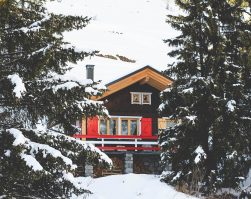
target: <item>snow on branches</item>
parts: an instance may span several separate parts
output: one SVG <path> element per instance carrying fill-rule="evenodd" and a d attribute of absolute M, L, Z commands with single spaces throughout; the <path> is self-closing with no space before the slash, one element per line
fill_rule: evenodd
<path fill-rule="evenodd" d="M 0 131 L 0 158 L 1 162 L 0 173 L 0 181 L 4 183 L 0 188 L 0 193 L 7 193 L 3 190 L 8 190 L 12 196 L 26 190 L 28 195 L 28 189 L 36 191 L 30 195 L 53 197 L 60 196 L 61 192 L 55 192 L 51 196 L 48 189 L 54 190 L 55 186 L 59 186 L 57 191 L 62 190 L 60 191 L 68 190 L 65 196 L 67 198 L 73 194 L 76 195 L 86 193 L 78 179 L 74 174 L 77 168 L 77 164 L 82 165 L 88 164 L 97 165 L 100 167 L 108 168 L 112 166 L 112 162 L 108 157 L 108 156 L 92 145 L 84 143 L 66 135 L 49 131 L 44 131 L 24 129 L 18 129 L 12 128 L 5 131 Z M 16 183 L 21 184 L 25 184 L 22 189 L 15 193 L 16 186 L 10 186 Z M 45 187 L 38 189 L 35 187 L 37 183 L 42 186 L 45 183 L 52 186 L 51 188 Z M 18 178 L 14 175 L 23 176 Z M 62 185 L 67 184 L 67 188 Z"/>
<path fill-rule="evenodd" d="M 14 92 L 16 97 L 19 98 L 23 97 L 21 96 L 25 94 L 26 90 L 25 86 L 22 80 L 18 74 L 14 74 L 12 75 L 8 75 L 8 78 L 14 86 L 13 92 Z"/>

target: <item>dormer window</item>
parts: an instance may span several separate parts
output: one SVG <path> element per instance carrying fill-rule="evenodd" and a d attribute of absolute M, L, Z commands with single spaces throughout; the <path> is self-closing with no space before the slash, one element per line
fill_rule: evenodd
<path fill-rule="evenodd" d="M 153 93 L 149 93 L 143 92 L 145 93 L 139 92 L 131 92 L 131 104 L 151 104 L 151 94 Z"/>

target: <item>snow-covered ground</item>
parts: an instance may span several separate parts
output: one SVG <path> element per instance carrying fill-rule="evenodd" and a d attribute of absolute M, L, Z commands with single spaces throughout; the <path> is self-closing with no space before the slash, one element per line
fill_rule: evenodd
<path fill-rule="evenodd" d="M 86 188 L 95 194 L 89 195 L 88 199 L 197 199 L 197 198 L 178 192 L 172 187 L 166 184 L 161 182 L 158 176 L 142 174 L 127 174 L 123 175 L 116 175 L 105 177 L 93 179 L 94 178 L 83 178 L 86 184 Z M 80 197 L 76 198 L 74 199 L 79 199 Z"/>
<path fill-rule="evenodd" d="M 167 64 L 175 61 L 166 55 L 171 50 L 163 41 L 164 39 L 171 38 L 177 35 L 177 32 L 166 23 L 166 14 L 177 14 L 177 9 L 174 5 L 173 0 L 97 0 L 61 0 L 49 2 L 47 6 L 50 12 L 74 15 L 79 15 L 93 17 L 90 23 L 85 29 L 64 33 L 65 40 L 71 42 L 78 49 L 90 51 L 91 50 L 98 50 L 104 56 L 111 56 L 114 58 L 97 57 L 89 58 L 79 63 L 73 74 L 80 74 L 85 75 L 85 64 L 95 64 L 95 80 L 102 80 L 105 84 L 146 65 L 150 65 L 159 70 L 163 70 L 167 68 Z M 134 61 L 134 63 L 122 61 L 118 56 L 122 56 Z"/>

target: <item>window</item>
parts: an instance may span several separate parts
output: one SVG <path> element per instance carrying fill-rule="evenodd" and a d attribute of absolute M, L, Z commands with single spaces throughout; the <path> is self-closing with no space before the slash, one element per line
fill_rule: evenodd
<path fill-rule="evenodd" d="M 171 128 L 175 126 L 177 124 L 172 120 L 167 120 L 166 123 L 166 128 Z"/>
<path fill-rule="evenodd" d="M 153 93 L 145 93 L 135 92 L 131 92 L 131 104 L 151 104 L 151 94 Z"/>
<path fill-rule="evenodd" d="M 139 93 L 131 93 L 131 103 L 134 104 L 141 104 L 141 94 Z"/>
<path fill-rule="evenodd" d="M 162 129 L 171 128 L 173 127 L 178 123 L 173 120 L 166 118 L 159 118 L 158 121 L 158 129 Z"/>
<path fill-rule="evenodd" d="M 109 119 L 100 118 L 99 121 L 99 131 L 100 135 L 139 135 L 140 129 L 140 121 L 141 117 L 122 116 L 113 116 Z"/>
<path fill-rule="evenodd" d="M 133 135 L 137 135 L 138 133 L 138 121 L 136 120 L 130 120 L 130 134 Z"/>
<path fill-rule="evenodd" d="M 109 133 L 111 135 L 116 135 L 117 131 L 117 119 L 110 119 L 109 122 L 110 120 Z"/>
<path fill-rule="evenodd" d="M 99 128 L 101 136 L 102 135 L 106 135 L 107 133 L 107 125 L 108 127 L 107 122 L 105 119 L 100 119 Z"/>
<path fill-rule="evenodd" d="M 128 131 L 129 133 L 128 129 L 129 131 L 128 124 L 128 120 L 122 120 L 121 123 L 121 134 L 124 135 L 128 135 Z"/>
<path fill-rule="evenodd" d="M 151 104 L 151 94 L 149 93 L 143 93 L 142 96 L 142 104 Z"/>
<path fill-rule="evenodd" d="M 121 120 L 121 135 L 138 135 L 139 133 L 139 119 L 129 118 L 124 118 L 122 119 Z"/>
<path fill-rule="evenodd" d="M 106 119 L 101 118 L 99 121 L 99 131 L 101 135 L 115 135 L 119 132 L 117 132 L 118 120 L 116 118 Z"/>

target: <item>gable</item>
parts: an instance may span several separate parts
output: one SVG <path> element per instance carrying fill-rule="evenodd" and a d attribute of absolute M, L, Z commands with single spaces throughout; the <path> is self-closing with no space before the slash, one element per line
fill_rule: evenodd
<path fill-rule="evenodd" d="M 165 76 L 158 71 L 149 66 L 147 66 L 143 68 L 127 75 L 116 80 L 106 85 L 107 87 L 107 91 L 100 97 L 97 100 L 102 99 L 125 88 L 130 86 L 136 83 L 138 83 L 142 85 L 147 84 L 155 88 L 160 91 L 162 91 L 169 87 L 172 83 L 173 81 L 172 79 Z"/>
<path fill-rule="evenodd" d="M 157 115 L 157 108 L 159 107 L 160 101 L 159 91 L 155 88 L 147 84 L 141 85 L 139 83 L 135 83 L 123 89 L 104 98 L 103 97 L 104 102 L 104 106 L 108 109 L 110 114 L 113 115 L 122 115 L 135 116 L 152 117 L 153 115 Z M 131 95 L 133 93 L 150 93 L 151 95 L 151 103 L 149 104 L 133 104 L 131 100 L 132 100 Z"/>

